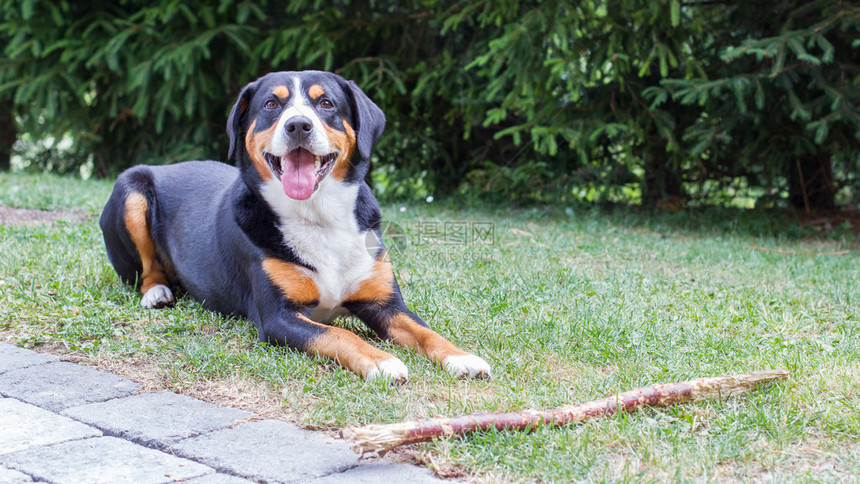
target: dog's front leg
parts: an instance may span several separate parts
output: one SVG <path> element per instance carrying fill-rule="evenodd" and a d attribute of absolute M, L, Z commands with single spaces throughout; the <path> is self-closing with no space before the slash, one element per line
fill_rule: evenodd
<path fill-rule="evenodd" d="M 383 338 L 422 354 L 454 375 L 463 378 L 487 378 L 491 376 L 491 368 L 484 359 L 462 350 L 431 329 L 422 319 L 406 307 L 389 263 L 382 257 L 377 263 L 374 275 L 361 284 L 360 288 L 344 302 L 344 306 Z"/>
<path fill-rule="evenodd" d="M 460 378 L 487 378 L 491 376 L 491 368 L 484 359 L 462 350 L 428 327 L 424 321 L 404 306 L 401 300 L 400 304 L 393 304 L 381 307 L 372 303 L 350 303 L 351 311 L 383 338 L 422 354 L 454 375 Z"/>
<path fill-rule="evenodd" d="M 327 357 L 367 380 L 380 378 L 401 382 L 407 380 L 408 370 L 404 363 L 396 357 L 372 346 L 350 331 L 314 322 L 299 311 L 284 311 L 277 317 L 266 318 L 261 325 L 261 339 L 272 343 L 283 344 L 295 349 L 314 355 L 319 355 Z"/>
<path fill-rule="evenodd" d="M 367 380 L 382 378 L 397 381 L 406 381 L 408 373 L 407 367 L 401 360 L 372 346 L 350 331 L 341 328 L 324 325 L 311 320 L 307 315 L 319 302 L 320 294 L 315 284 L 307 274 L 307 270 L 295 264 L 268 257 L 262 263 L 262 269 L 256 279 L 253 293 L 254 307 L 247 313 L 251 319 L 257 322 L 261 340 L 284 345 L 310 354 L 328 357 Z"/>

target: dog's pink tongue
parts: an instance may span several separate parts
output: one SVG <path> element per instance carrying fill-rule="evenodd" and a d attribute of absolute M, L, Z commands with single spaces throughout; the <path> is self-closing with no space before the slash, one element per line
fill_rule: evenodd
<path fill-rule="evenodd" d="M 296 200 L 307 200 L 313 193 L 316 181 L 315 172 L 315 164 L 314 155 L 306 149 L 298 148 L 289 153 L 286 157 L 286 161 L 283 166 L 283 173 L 281 177 L 284 191 L 287 196 Z"/>

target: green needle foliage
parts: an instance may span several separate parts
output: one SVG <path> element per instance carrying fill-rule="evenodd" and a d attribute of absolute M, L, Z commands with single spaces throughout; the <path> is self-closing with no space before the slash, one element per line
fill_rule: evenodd
<path fill-rule="evenodd" d="M 772 8 L 762 9 L 751 2 L 739 3 L 725 16 L 720 29 L 709 35 L 712 52 L 702 75 L 683 78 L 663 79 L 660 84 L 645 91 L 655 106 L 665 106 L 669 99 L 697 109 L 696 119 L 685 126 L 683 143 L 688 157 L 701 163 L 696 176 L 708 175 L 714 179 L 743 176 L 750 184 L 762 187 L 770 192 L 785 190 L 791 204 L 798 207 L 830 209 L 834 207 L 837 193 L 843 186 L 852 186 L 856 204 L 856 174 L 860 163 L 860 41 L 860 7 L 838 1 L 774 1 Z"/>
<path fill-rule="evenodd" d="M 622 201 L 652 205 L 674 198 L 702 203 L 731 203 L 741 194 L 760 205 L 787 204 L 810 209 L 857 203 L 860 161 L 860 6 L 838 0 L 753 2 L 700 0 L 478 1 L 426 0 L 411 3 L 379 0 L 331 1 L 120 1 L 18 0 L 0 4 L 0 106 L 0 124 L 15 118 L 20 140 L 69 135 L 74 142 L 72 153 L 52 152 L 31 162 L 37 167 L 67 172 L 91 161 L 97 175 L 107 176 L 136 163 L 165 163 L 198 158 L 225 159 L 224 121 L 240 86 L 271 70 L 330 69 L 357 81 L 385 111 L 390 122 L 374 158 L 376 191 L 384 198 L 468 191 L 506 200 L 553 200 Z"/>

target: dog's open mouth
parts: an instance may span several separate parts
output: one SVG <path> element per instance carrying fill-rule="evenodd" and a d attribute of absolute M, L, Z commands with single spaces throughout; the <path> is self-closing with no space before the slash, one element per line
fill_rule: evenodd
<path fill-rule="evenodd" d="M 282 182 L 285 194 L 292 199 L 305 200 L 309 198 L 318 187 L 320 183 L 329 172 L 333 166 L 338 154 L 337 151 L 324 155 L 316 155 L 304 148 L 300 147 L 291 151 L 284 156 L 276 156 L 264 151 L 264 156 L 273 172 Z"/>

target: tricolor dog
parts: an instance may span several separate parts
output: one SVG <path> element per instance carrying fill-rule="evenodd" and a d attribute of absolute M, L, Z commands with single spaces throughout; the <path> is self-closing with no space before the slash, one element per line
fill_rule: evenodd
<path fill-rule="evenodd" d="M 384 114 L 354 83 L 330 72 L 273 72 L 247 85 L 241 92 L 228 118 L 229 156 L 237 167 L 213 161 L 194 161 L 159 167 L 137 166 L 126 171 L 119 177 L 100 219 L 109 258 L 120 278 L 142 290 L 142 307 L 157 308 L 175 303 L 170 287 L 179 288 L 211 310 L 243 316 L 256 323 L 260 339 L 330 358 L 366 379 L 406 380 L 408 368 L 397 358 L 370 345 L 349 330 L 323 324 L 341 314 L 353 313 L 383 338 L 417 351 L 458 377 L 489 377 L 491 367 L 481 358 L 461 350 L 435 332 L 405 305 L 381 239 L 379 206 L 365 180 L 372 147 L 384 129 Z M 381 243 L 367 244 L 368 237 Z"/>

